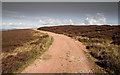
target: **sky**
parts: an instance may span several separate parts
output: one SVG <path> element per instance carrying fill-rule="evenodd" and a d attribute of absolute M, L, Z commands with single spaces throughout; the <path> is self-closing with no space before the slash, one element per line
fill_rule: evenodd
<path fill-rule="evenodd" d="M 36 28 L 46 26 L 66 25 L 118 25 L 118 3 L 116 2 L 3 2 L 2 5 L 2 29 L 17 29 L 32 28 Z"/>

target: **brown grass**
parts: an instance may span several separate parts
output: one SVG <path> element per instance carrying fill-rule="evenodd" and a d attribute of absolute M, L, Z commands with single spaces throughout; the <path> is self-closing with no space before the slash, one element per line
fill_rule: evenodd
<path fill-rule="evenodd" d="M 5 73 L 13 73 L 20 72 L 33 61 L 38 57 L 44 52 L 45 52 L 51 43 L 51 37 L 50 37 L 46 34 L 41 33 L 37 31 L 35 31 L 31 29 L 24 29 L 20 30 L 15 30 L 3 31 L 2 36 L 3 34 L 2 39 L 3 37 L 2 44 L 2 72 Z"/>
<path fill-rule="evenodd" d="M 120 49 L 119 51 L 120 45 L 120 25 L 116 26 L 103 25 L 101 26 L 94 25 L 88 26 L 75 26 L 70 25 L 66 26 L 60 26 L 46 27 L 42 27 L 37 29 L 42 30 L 43 30 L 52 32 L 60 34 L 63 34 L 75 39 L 83 43 L 89 51 L 91 56 L 96 59 L 92 61 L 98 66 L 102 68 L 103 68 L 103 70 L 110 74 L 119 74 L 120 72 Z M 96 68 L 97 70 L 97 67 Z"/>
<path fill-rule="evenodd" d="M 37 38 L 33 36 L 34 32 L 33 30 L 27 29 L 29 30 L 25 29 L 27 30 L 15 30 L 3 31 L 2 34 L 2 52 L 4 53 L 9 52 L 13 52 L 13 49 L 14 51 L 16 47 L 24 46 L 23 45 L 23 44 L 28 42 L 32 40 L 35 40 Z"/>
<path fill-rule="evenodd" d="M 100 38 L 107 39 L 105 38 L 110 39 L 114 40 L 113 41 L 112 43 L 120 45 L 120 41 L 119 43 L 120 39 L 120 25 L 116 26 L 103 25 L 101 26 L 94 25 L 86 26 L 75 26 L 70 25 L 66 26 L 57 26 L 49 27 L 45 27 L 37 28 L 41 30 L 49 31 L 61 34 L 69 34 L 70 37 L 75 36 L 79 36 L 93 38 Z"/>

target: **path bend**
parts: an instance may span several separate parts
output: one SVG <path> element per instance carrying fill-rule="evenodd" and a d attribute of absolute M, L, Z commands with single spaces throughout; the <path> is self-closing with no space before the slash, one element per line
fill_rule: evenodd
<path fill-rule="evenodd" d="M 84 54 L 84 50 L 85 52 L 86 50 L 85 46 L 81 43 L 71 38 L 64 35 L 54 33 L 45 31 L 40 31 L 41 32 L 46 33 L 54 38 L 54 40 L 52 44 L 48 50 L 40 57 L 34 61 L 34 63 L 30 65 L 21 72 L 24 73 L 92 73 L 91 66 L 90 68 L 90 63 L 87 58 L 88 57 Z M 34 30 L 38 31 L 40 30 L 35 29 Z"/>

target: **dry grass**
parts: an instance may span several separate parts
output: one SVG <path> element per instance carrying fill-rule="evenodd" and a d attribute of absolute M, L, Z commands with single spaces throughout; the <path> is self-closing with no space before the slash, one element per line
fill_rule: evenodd
<path fill-rule="evenodd" d="M 10 52 L 8 53 L 13 52 L 13 49 L 14 51 L 16 47 L 24 46 L 23 45 L 23 44 L 28 42 L 32 40 L 36 40 L 34 39 L 38 38 L 33 36 L 34 32 L 33 30 L 27 29 L 29 30 L 25 29 L 27 30 L 12 30 L 6 31 L 2 31 L 2 52 L 5 53 Z"/>
<path fill-rule="evenodd" d="M 74 26 L 70 25 L 66 26 L 60 26 L 46 27 L 42 27 L 37 29 L 53 32 L 60 34 L 63 34 L 73 38 L 83 43 L 90 52 L 89 54 L 90 59 L 91 59 L 91 55 L 92 57 L 95 59 L 92 59 L 92 60 L 95 64 L 101 68 L 103 68 L 103 70 L 110 74 L 119 74 L 120 72 L 120 49 L 119 51 L 120 45 L 120 25 L 116 26 L 103 25 L 101 26 L 94 25 L 90 26 Z M 97 70 L 98 67 L 96 67 Z"/>
<path fill-rule="evenodd" d="M 75 26 L 70 25 L 66 26 L 57 26 L 49 27 L 45 27 L 37 28 L 41 30 L 49 31 L 61 34 L 68 34 L 69 37 L 78 36 L 86 37 L 93 38 L 100 38 L 107 39 L 105 38 L 110 39 L 111 39 L 114 41 L 111 43 L 120 45 L 120 41 L 119 43 L 120 39 L 120 25 L 114 26 L 105 25 L 99 26 L 95 25 L 83 26 Z"/>
<path fill-rule="evenodd" d="M 91 55 L 95 58 L 94 62 L 99 66 L 103 68 L 104 70 L 110 74 L 118 74 L 120 71 L 120 60 L 119 57 L 120 59 L 120 55 L 119 48 L 120 46 L 118 45 L 111 44 L 111 40 L 99 39 L 95 38 L 89 38 L 88 40 L 87 36 L 85 39 L 85 37 L 77 36 L 77 40 L 85 44 L 87 49 L 89 50 Z M 95 40 L 97 39 L 97 41 Z"/>
<path fill-rule="evenodd" d="M 13 73 L 20 72 L 27 66 L 32 62 L 44 52 L 47 50 L 50 45 L 52 41 L 52 38 L 50 37 L 46 34 L 41 33 L 37 31 L 35 31 L 31 29 L 26 29 L 22 30 L 17 30 L 3 31 L 3 32 L 2 36 L 3 34 L 2 46 L 3 50 L 2 48 L 2 69 L 3 73 Z"/>

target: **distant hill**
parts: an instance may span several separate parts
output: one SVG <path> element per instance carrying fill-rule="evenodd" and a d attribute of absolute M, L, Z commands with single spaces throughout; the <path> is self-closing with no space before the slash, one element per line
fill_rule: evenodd
<path fill-rule="evenodd" d="M 12 28 L 14 29 L 0 29 L 0 31 L 12 30 L 16 30 L 16 28 Z"/>

